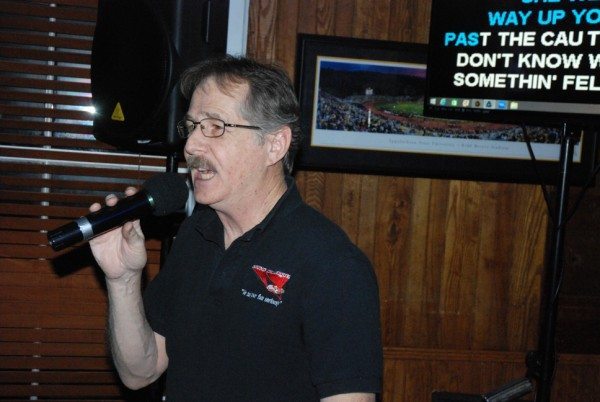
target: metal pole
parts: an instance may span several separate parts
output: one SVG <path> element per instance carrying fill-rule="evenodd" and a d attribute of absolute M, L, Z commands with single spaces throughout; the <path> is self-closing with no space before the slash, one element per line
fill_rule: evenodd
<path fill-rule="evenodd" d="M 568 202 L 570 174 L 570 169 L 572 164 L 575 138 L 570 127 L 564 123 L 561 141 L 559 166 L 560 170 L 557 186 L 556 200 L 550 259 L 545 277 L 546 278 L 543 302 L 544 308 L 540 311 L 543 315 L 539 338 L 538 351 L 535 359 L 536 371 L 534 375 L 537 379 L 538 385 L 536 392 L 536 402 L 549 402 L 556 363 L 555 346 L 556 319 L 560 286 L 563 273 L 564 253 L 564 240 Z"/>

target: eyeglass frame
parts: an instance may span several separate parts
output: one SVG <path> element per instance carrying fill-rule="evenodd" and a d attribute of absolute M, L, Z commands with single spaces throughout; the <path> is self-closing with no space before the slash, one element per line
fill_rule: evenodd
<path fill-rule="evenodd" d="M 207 117 L 198 121 L 194 121 L 190 119 L 185 118 L 177 122 L 176 126 L 179 134 L 184 140 L 190 137 L 192 132 L 200 125 L 200 130 L 203 135 L 208 138 L 218 138 L 224 135 L 226 127 L 237 128 L 242 128 L 254 130 L 262 130 L 262 128 L 257 126 L 227 123 L 223 120 L 219 118 L 211 117 Z M 206 120 L 215 120 L 219 121 L 223 123 L 223 129 L 220 135 L 214 136 L 210 136 L 206 135 L 202 127 L 201 123 Z M 188 131 L 184 123 L 189 122 L 193 124 L 192 130 Z M 185 136 L 181 133 L 185 133 Z"/>

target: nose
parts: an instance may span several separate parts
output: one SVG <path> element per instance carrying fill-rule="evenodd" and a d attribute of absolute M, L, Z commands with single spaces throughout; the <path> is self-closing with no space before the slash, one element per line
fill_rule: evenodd
<path fill-rule="evenodd" d="M 184 152 L 191 155 L 205 149 L 207 143 L 207 139 L 202 133 L 198 124 L 190 134 L 187 139 L 184 148 Z"/>

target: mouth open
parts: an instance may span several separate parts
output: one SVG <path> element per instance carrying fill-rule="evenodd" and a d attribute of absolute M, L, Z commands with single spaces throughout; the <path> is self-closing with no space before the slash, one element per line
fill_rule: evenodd
<path fill-rule="evenodd" d="M 192 172 L 196 172 L 195 178 L 202 180 L 208 180 L 215 176 L 216 172 L 209 161 L 203 158 L 199 157 L 194 157 L 187 160 L 188 167 Z"/>
<path fill-rule="evenodd" d="M 215 176 L 216 173 L 211 169 L 205 169 L 197 168 L 199 169 L 195 169 L 195 170 L 197 173 L 196 177 L 202 180 L 208 180 Z"/>

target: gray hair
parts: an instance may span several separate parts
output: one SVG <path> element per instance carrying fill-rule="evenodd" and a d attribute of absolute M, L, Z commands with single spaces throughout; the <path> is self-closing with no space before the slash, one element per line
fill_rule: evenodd
<path fill-rule="evenodd" d="M 226 55 L 201 61 L 184 71 L 180 79 L 181 92 L 190 100 L 196 88 L 212 78 L 220 90 L 227 94 L 232 85 L 240 85 L 247 84 L 249 88 L 247 96 L 240 109 L 241 116 L 252 124 L 262 128 L 261 139 L 264 140 L 264 135 L 285 126 L 290 127 L 292 135 L 290 147 L 284 158 L 283 162 L 286 173 L 291 173 L 293 166 L 293 158 L 302 138 L 299 120 L 299 104 L 290 79 L 284 70 L 279 65 L 262 63 L 249 58 Z"/>

